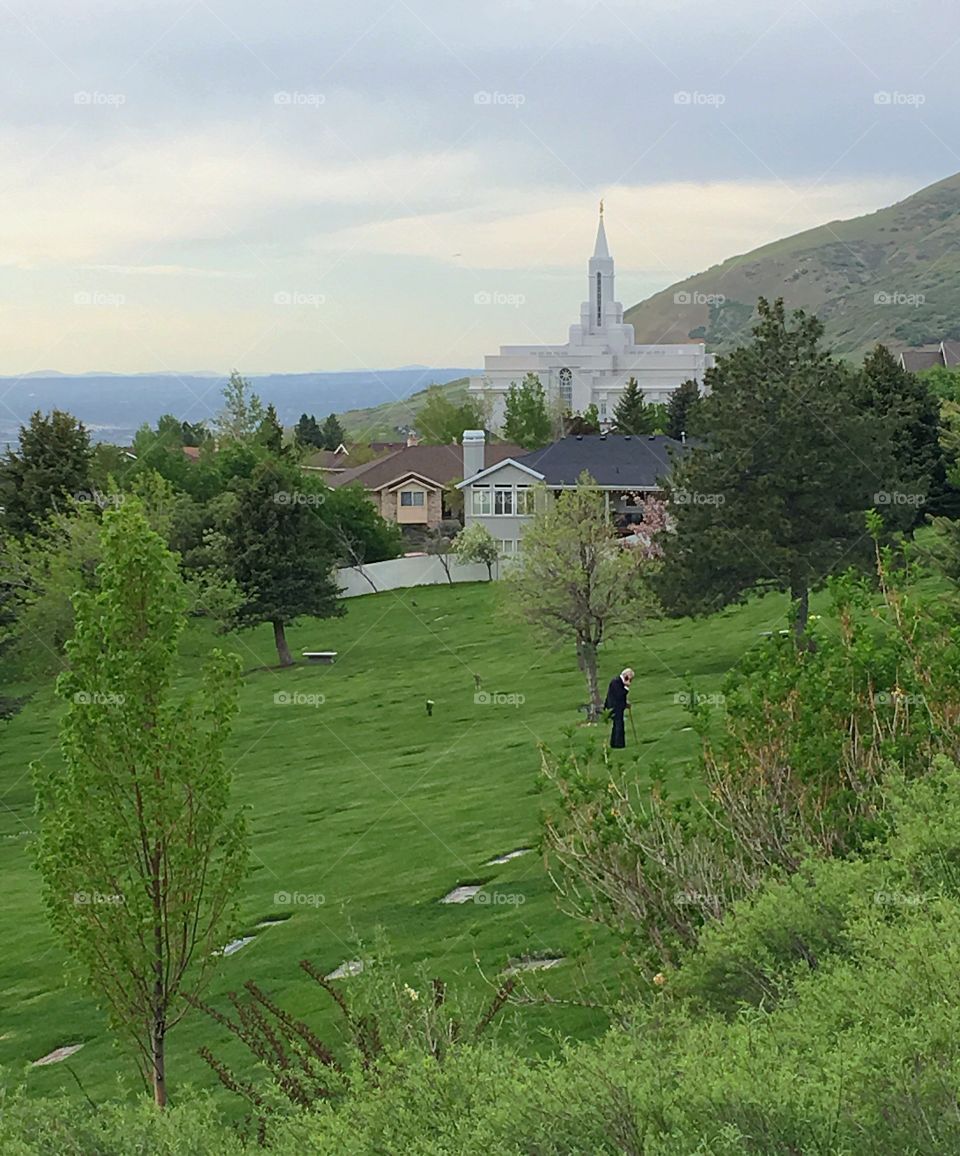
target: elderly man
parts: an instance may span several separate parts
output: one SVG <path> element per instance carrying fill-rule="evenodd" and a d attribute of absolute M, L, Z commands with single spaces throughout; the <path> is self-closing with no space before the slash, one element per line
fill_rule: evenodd
<path fill-rule="evenodd" d="M 625 730 L 624 725 L 625 711 L 631 708 L 627 698 L 634 673 L 633 669 L 627 668 L 610 681 L 604 704 L 604 708 L 610 711 L 612 719 L 612 731 L 610 743 L 611 748 L 625 748 Z"/>

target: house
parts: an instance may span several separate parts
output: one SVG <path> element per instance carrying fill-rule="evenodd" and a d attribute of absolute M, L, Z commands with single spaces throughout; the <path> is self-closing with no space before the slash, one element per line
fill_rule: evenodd
<path fill-rule="evenodd" d="M 372 462 L 328 476 L 327 482 L 333 488 L 353 484 L 362 485 L 383 517 L 402 526 L 434 529 L 449 512 L 444 501 L 444 490 L 452 482 L 464 477 L 464 456 L 459 446 L 453 443 L 448 445 L 405 445 Z M 479 431 L 480 443 L 470 461 L 481 469 L 507 458 L 525 453 L 521 447 L 508 444 L 486 445 L 484 431 Z"/>
<path fill-rule="evenodd" d="M 957 368 L 960 364 L 960 342 L 948 340 L 942 340 L 939 345 L 917 349 L 910 349 L 902 351 L 900 355 L 900 363 L 902 368 L 910 372 L 918 372 L 935 367 Z"/>
<path fill-rule="evenodd" d="M 535 487 L 544 486 L 554 495 L 576 486 L 580 475 L 587 470 L 605 496 L 606 507 L 621 533 L 629 534 L 632 527 L 642 522 L 643 499 L 663 495 L 663 480 L 669 475 L 673 457 L 689 451 L 689 446 L 664 435 L 638 436 L 606 434 L 565 437 L 542 449 L 507 457 L 493 464 L 481 466 L 479 454 L 481 431 L 465 431 L 463 438 L 464 480 L 458 487 L 464 494 L 465 524 L 478 523 L 484 525 L 499 544 L 504 557 L 518 553 L 524 528 L 534 513 Z"/>
<path fill-rule="evenodd" d="M 328 481 L 330 476 L 341 473 L 353 467 L 350 449 L 342 443 L 334 450 L 317 450 L 305 458 L 302 464 L 302 468 L 309 471 L 322 473 Z M 371 461 L 378 460 L 407 446 L 418 444 L 412 434 L 403 442 L 369 442 L 367 448 L 374 456 Z M 354 453 L 356 457 L 356 447 Z"/>
<path fill-rule="evenodd" d="M 569 327 L 568 340 L 550 345 L 501 346 L 499 354 L 486 356 L 482 375 L 470 379 L 469 393 L 490 403 L 493 429 L 500 428 L 504 419 L 506 396 L 512 383 L 520 383 L 528 372 L 537 375 L 550 403 L 563 411 L 583 412 L 595 404 L 602 426 L 611 423 L 616 404 L 629 379 L 635 378 L 647 403 L 664 403 L 683 382 L 692 378 L 703 388 L 706 370 L 715 363 L 702 342 L 667 344 L 636 344 L 633 326 L 623 321 L 623 305 L 615 299 L 614 261 L 607 246 L 602 203 L 593 256 L 588 260 L 588 298 L 581 306 L 579 323 Z"/>

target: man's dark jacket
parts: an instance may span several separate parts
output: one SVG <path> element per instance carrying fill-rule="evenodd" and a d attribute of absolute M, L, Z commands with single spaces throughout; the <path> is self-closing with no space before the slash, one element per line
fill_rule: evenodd
<path fill-rule="evenodd" d="M 618 674 L 610 681 L 603 707 L 615 713 L 623 713 L 628 707 L 628 689 Z"/>

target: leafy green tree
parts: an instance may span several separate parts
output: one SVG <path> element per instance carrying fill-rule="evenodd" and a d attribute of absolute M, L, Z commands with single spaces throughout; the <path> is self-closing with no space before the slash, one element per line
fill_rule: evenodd
<path fill-rule="evenodd" d="M 615 406 L 613 418 L 614 429 L 616 433 L 637 436 L 652 433 L 654 428 L 654 415 L 644 401 L 643 393 L 634 377 L 630 377 Z"/>
<path fill-rule="evenodd" d="M 547 405 L 546 395 L 539 378 L 535 373 L 528 373 L 520 385 L 513 382 L 506 393 L 503 435 L 507 441 L 529 449 L 541 447 L 550 441 L 552 425 Z"/>
<path fill-rule="evenodd" d="M 0 523 L 12 536 L 34 533 L 51 512 L 62 507 L 69 497 L 80 498 L 91 490 L 92 452 L 88 432 L 82 424 L 69 413 L 54 409 L 48 417 L 37 411 L 31 415 L 28 425 L 20 427 L 19 448 L 8 450 L 0 465 Z"/>
<path fill-rule="evenodd" d="M 746 598 L 751 591 L 788 590 L 796 605 L 797 642 L 804 645 L 809 593 L 835 569 L 870 563 L 872 545 L 865 531 L 865 512 L 876 504 L 876 492 L 889 489 L 894 469 L 889 445 L 876 423 L 857 406 L 853 373 L 821 347 L 822 325 L 799 310 L 788 320 L 781 299 L 772 304 L 759 299 L 759 319 L 751 343 L 719 358 L 707 378 L 712 391 L 699 402 L 699 420 L 708 445 L 693 450 L 675 464 L 668 488 L 675 532 L 665 538 L 664 568 L 656 584 L 663 602 L 674 614 L 707 613 Z"/>
<path fill-rule="evenodd" d="M 248 440 L 256 435 L 265 416 L 265 409 L 259 396 L 252 391 L 250 384 L 234 369 L 223 389 L 224 405 L 215 420 L 215 430 L 219 444 Z"/>
<path fill-rule="evenodd" d="M 468 397 L 459 403 L 451 398 L 440 386 L 433 385 L 427 391 L 427 396 L 416 420 L 421 439 L 425 444 L 442 444 L 459 443 L 465 429 L 481 429 L 485 427 L 485 417 L 482 406 L 477 400 Z"/>
<path fill-rule="evenodd" d="M 321 518 L 333 535 L 339 565 L 354 566 L 386 560 L 400 556 L 403 549 L 403 536 L 398 525 L 383 519 L 361 485 L 355 484 L 324 490 L 322 504 L 319 508 Z"/>
<path fill-rule="evenodd" d="M 346 434 L 340 422 L 335 413 L 330 413 L 324 421 L 321 431 L 322 447 L 333 452 L 341 445 L 345 443 Z"/>
<path fill-rule="evenodd" d="M 667 404 L 666 422 L 664 431 L 666 435 L 677 440 L 682 440 L 682 435 L 689 435 L 694 432 L 694 425 L 700 396 L 699 387 L 696 381 L 688 379 L 673 391 Z"/>
<path fill-rule="evenodd" d="M 598 409 L 595 404 L 591 404 L 583 413 L 567 414 L 564 420 L 564 430 L 567 435 L 574 436 L 594 435 L 600 433 L 600 422 Z"/>
<path fill-rule="evenodd" d="M 538 491 L 536 499 L 537 512 L 524 531 L 521 552 L 505 576 L 510 602 L 524 620 L 540 630 L 547 639 L 574 642 L 578 665 L 587 684 L 590 719 L 597 720 L 603 706 L 597 668 L 599 647 L 616 627 L 629 625 L 635 628 L 656 606 L 644 577 L 655 564 L 642 552 L 621 548 L 606 510 L 604 496 L 588 473 L 583 473 L 576 487 L 564 491 L 552 502 L 544 491 Z"/>
<path fill-rule="evenodd" d="M 335 537 L 321 515 L 327 488 L 285 461 L 269 460 L 258 463 L 248 479 L 237 479 L 235 486 L 236 500 L 226 512 L 219 528 L 222 551 L 217 564 L 226 579 L 234 581 L 244 599 L 232 617 L 237 628 L 250 628 L 267 622 L 272 625 L 280 666 L 294 665 L 284 631 L 300 616 L 333 617 L 344 613 L 333 571 L 337 555 Z"/>
<path fill-rule="evenodd" d="M 300 418 L 295 429 L 295 438 L 298 446 L 319 449 L 324 447 L 324 436 L 314 416 L 303 413 Z"/>
<path fill-rule="evenodd" d="M 486 527 L 479 523 L 473 523 L 460 531 L 453 542 L 453 551 L 458 561 L 465 564 L 484 564 L 488 572 L 488 580 L 492 580 L 492 566 L 499 561 L 500 551 L 495 540 Z"/>
<path fill-rule="evenodd" d="M 48 915 L 87 984 L 109 1012 L 113 1026 L 134 1043 L 139 1065 L 159 1107 L 167 1103 L 166 1038 L 189 1008 L 182 996 L 198 993 L 231 926 L 234 899 L 246 868 L 246 827 L 241 813 L 229 814 L 231 781 L 223 753 L 237 707 L 239 661 L 213 652 L 198 695 L 184 701 L 173 695 L 178 641 L 184 626 L 185 596 L 174 559 L 134 498 L 105 515 L 99 593 L 78 596 L 76 632 L 67 649 L 71 668 L 58 679 L 58 694 L 68 705 L 61 729 L 62 766 L 35 769 L 40 825 L 37 858 Z"/>
<path fill-rule="evenodd" d="M 261 445 L 271 454 L 278 456 L 284 452 L 283 441 L 283 428 L 279 421 L 274 404 L 270 402 L 257 429 L 256 441 Z"/>
<path fill-rule="evenodd" d="M 864 359 L 858 383 L 860 404 L 891 441 L 898 490 L 884 492 L 887 496 L 908 498 L 906 519 L 895 519 L 893 524 L 916 525 L 925 519 L 925 510 L 937 510 L 947 490 L 947 464 L 941 437 L 940 403 L 924 380 L 904 369 L 886 346 L 879 344 Z M 898 513 L 897 504 L 887 502 L 887 512 Z"/>

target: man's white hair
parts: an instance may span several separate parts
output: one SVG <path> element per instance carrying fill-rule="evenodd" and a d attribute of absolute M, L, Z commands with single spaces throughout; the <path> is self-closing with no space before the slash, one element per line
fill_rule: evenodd
<path fill-rule="evenodd" d="M 625 668 L 621 673 L 621 678 L 628 676 L 632 679 L 636 674 L 632 668 Z"/>

